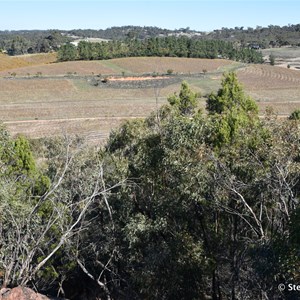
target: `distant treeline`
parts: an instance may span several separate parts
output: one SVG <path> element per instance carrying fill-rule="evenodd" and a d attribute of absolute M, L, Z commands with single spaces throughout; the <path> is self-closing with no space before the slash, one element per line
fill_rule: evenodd
<path fill-rule="evenodd" d="M 186 37 L 165 37 L 163 38 L 151 38 L 143 40 L 133 39 L 127 39 L 124 41 L 113 41 L 96 43 L 92 43 L 84 41 L 79 42 L 77 47 L 70 43 L 63 45 L 58 52 L 58 60 L 61 61 L 84 60 L 97 60 L 127 57 L 154 56 L 165 57 L 180 57 L 203 58 L 208 58 L 212 59 L 217 58 L 222 58 L 251 63 L 263 63 L 262 53 L 246 47 L 240 47 L 232 43 L 219 40 L 197 40 Z"/>
<path fill-rule="evenodd" d="M 131 38 L 144 39 L 152 37 L 163 36 L 168 36 L 168 35 L 184 33 L 189 34 L 193 34 L 198 33 L 198 31 L 192 30 L 188 27 L 186 28 L 172 29 L 174 30 L 169 29 L 161 28 L 153 26 L 125 26 L 117 27 L 119 26 L 114 26 L 109 28 L 96 30 L 92 29 L 76 29 L 64 32 L 70 36 L 77 36 L 85 38 L 97 38 L 117 40 L 123 40 L 129 37 Z"/>
<path fill-rule="evenodd" d="M 193 30 L 188 27 L 170 30 L 152 26 L 130 26 L 112 27 L 105 29 L 91 29 L 55 30 L 32 30 L 0 31 L 0 51 L 6 52 L 10 55 L 15 55 L 31 53 L 40 53 L 44 52 L 55 51 L 62 45 L 68 41 L 72 41 L 79 38 L 98 38 L 122 41 L 129 39 L 134 40 L 142 40 L 159 37 L 186 37 L 198 40 L 220 40 L 234 43 L 242 47 L 264 48 L 286 46 L 284 45 L 300 46 L 300 24 L 294 25 L 282 26 L 270 25 L 267 27 L 256 26 L 256 28 L 246 27 L 222 28 L 207 32 Z"/>
<path fill-rule="evenodd" d="M 207 39 L 219 39 L 227 41 L 234 41 L 238 42 L 242 45 L 251 45 L 255 44 L 262 48 L 278 47 L 291 45 L 292 46 L 300 46 L 300 23 L 295 25 L 282 26 L 272 25 L 267 26 L 269 27 L 256 26 L 256 28 L 247 27 L 223 28 L 218 30 L 214 30 L 205 37 Z"/>
<path fill-rule="evenodd" d="M 258 26 L 254 28 L 250 27 L 240 27 L 228 28 L 224 27 L 208 32 L 198 31 L 190 29 L 189 27 L 176 29 L 172 30 L 155 27 L 125 26 L 108 28 L 104 30 L 82 29 L 72 30 L 64 33 L 66 34 L 78 36 L 118 40 L 123 40 L 129 37 L 131 38 L 144 39 L 152 37 L 175 36 L 185 35 L 196 39 L 209 40 L 219 40 L 236 42 L 243 46 L 256 44 L 261 48 L 278 47 L 286 45 L 300 46 L 300 24 L 283 26 L 271 25 L 266 27 Z"/>
<path fill-rule="evenodd" d="M 46 53 L 52 51 L 57 51 L 61 45 L 67 42 L 73 40 L 68 37 L 64 35 L 60 32 L 56 30 L 25 30 L 21 31 L 0 31 L 0 52 L 2 51 L 6 52 L 10 55 L 19 55 L 31 53 Z"/>

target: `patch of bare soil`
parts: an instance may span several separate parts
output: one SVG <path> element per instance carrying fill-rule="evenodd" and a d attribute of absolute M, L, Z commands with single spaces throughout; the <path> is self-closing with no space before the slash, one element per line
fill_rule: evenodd
<path fill-rule="evenodd" d="M 177 76 L 148 76 L 139 76 L 113 77 L 108 77 L 101 80 L 94 80 L 91 85 L 98 86 L 103 88 L 126 89 L 135 89 L 156 88 L 160 88 L 164 87 L 180 82 L 181 78 Z"/>
<path fill-rule="evenodd" d="M 153 80 L 164 79 L 168 79 L 167 77 L 163 76 L 155 76 L 157 77 L 149 76 L 143 76 L 141 77 L 110 77 L 106 79 L 109 81 L 136 81 Z"/>

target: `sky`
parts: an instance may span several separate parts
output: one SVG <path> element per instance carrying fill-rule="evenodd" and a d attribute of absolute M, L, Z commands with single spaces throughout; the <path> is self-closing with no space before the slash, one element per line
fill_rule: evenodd
<path fill-rule="evenodd" d="M 104 29 L 114 26 L 132 25 L 143 26 L 155 26 L 170 29 L 189 28 L 200 31 L 209 31 L 223 27 L 232 28 L 237 26 L 246 28 L 258 26 L 300 24 L 300 0 L 294 0 L 213 0 L 189 0 L 185 1 L 179 0 L 155 0 L 151 1 L 135 0 L 110 0 L 89 0 L 85 1 L 79 0 L 35 0 L 31 1 L 23 0 L 15 1 L 0 0 L 0 30 L 41 29 Z"/>

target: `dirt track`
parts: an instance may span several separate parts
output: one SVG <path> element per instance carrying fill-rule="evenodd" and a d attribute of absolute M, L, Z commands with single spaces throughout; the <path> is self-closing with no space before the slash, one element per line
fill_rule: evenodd
<path fill-rule="evenodd" d="M 109 116 L 111 117 L 101 117 L 83 118 L 72 118 L 56 119 L 52 119 L 46 120 L 48 119 L 38 120 L 27 120 L 9 121 L 4 121 L 3 124 L 12 124 L 31 123 L 41 123 L 56 122 L 75 121 L 95 120 L 106 120 L 111 119 L 118 120 L 122 120 L 125 118 L 123 117 Z M 126 119 L 134 119 L 143 118 L 143 116 L 126 116 Z"/>

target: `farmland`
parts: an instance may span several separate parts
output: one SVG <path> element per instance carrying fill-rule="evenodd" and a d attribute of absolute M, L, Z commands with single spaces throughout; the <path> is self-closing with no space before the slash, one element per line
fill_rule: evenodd
<path fill-rule="evenodd" d="M 86 137 L 90 141 L 97 142 L 108 136 L 110 130 L 129 118 L 143 118 L 159 106 L 165 103 L 168 96 L 179 90 L 180 82 L 184 79 L 191 85 L 192 89 L 205 95 L 219 88 L 223 72 L 230 71 L 236 71 L 239 79 L 244 86 L 247 93 L 257 100 L 262 115 L 267 106 L 273 106 L 275 111 L 282 115 L 287 115 L 300 104 L 300 71 L 264 65 L 249 65 L 232 61 L 219 59 L 160 58 L 152 57 L 127 58 L 98 61 L 78 61 L 54 63 L 54 54 L 49 55 L 28 55 L 23 58 L 17 57 L 13 59 L 1 56 L 7 63 L 3 65 L 0 74 L 0 101 L 1 105 L 0 118 L 13 134 L 22 133 L 33 138 L 59 134 L 78 134 Z M 124 77 L 123 79 L 149 74 L 154 78 L 159 74 L 165 75 L 168 70 L 173 74 L 169 76 L 176 79 L 162 86 L 155 85 L 155 79 L 152 86 L 139 85 L 126 88 L 102 84 L 98 85 L 99 80 L 108 76 Z M 205 107 L 205 97 L 200 100 L 200 107 Z"/>
<path fill-rule="evenodd" d="M 263 49 L 262 52 L 263 55 L 267 60 L 269 55 L 273 55 L 275 59 L 275 64 L 279 66 L 281 66 L 285 68 L 289 65 L 290 69 L 300 69 L 300 48 L 298 47 L 279 47 L 281 48 L 277 48 Z"/>

